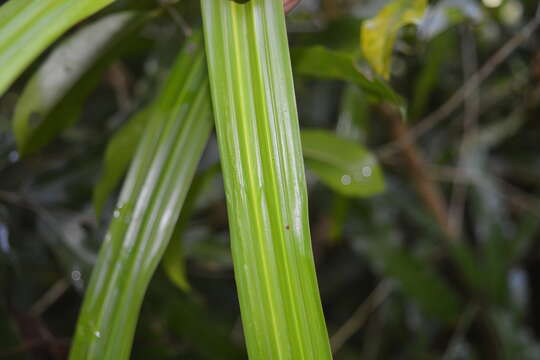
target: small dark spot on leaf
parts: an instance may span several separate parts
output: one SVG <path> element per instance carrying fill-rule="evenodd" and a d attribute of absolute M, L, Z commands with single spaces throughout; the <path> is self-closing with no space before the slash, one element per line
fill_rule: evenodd
<path fill-rule="evenodd" d="M 42 121 L 43 120 L 43 116 L 40 114 L 36 112 L 32 112 L 29 117 L 29 118 L 28 122 L 30 127 L 34 128 L 38 126 Z"/>
<path fill-rule="evenodd" d="M 186 51 L 191 54 L 195 52 L 197 50 L 198 46 L 195 44 L 191 43 L 186 46 Z"/>
<path fill-rule="evenodd" d="M 288 225 L 285 226 L 286 230 L 290 230 L 290 226 Z"/>

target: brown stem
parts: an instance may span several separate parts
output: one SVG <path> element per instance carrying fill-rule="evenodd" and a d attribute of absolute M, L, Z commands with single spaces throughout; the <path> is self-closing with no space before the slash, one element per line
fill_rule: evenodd
<path fill-rule="evenodd" d="M 444 250 L 450 250 L 452 240 L 457 238 L 453 228 L 448 225 L 448 210 L 443 196 L 429 169 L 429 165 L 421 151 L 414 142 L 412 138 L 408 136 L 408 127 L 397 110 L 393 106 L 385 104 L 377 108 L 390 122 L 392 132 L 399 146 L 404 159 L 407 164 L 409 174 L 424 204 L 431 212 L 440 228 L 447 235 Z M 458 286 L 463 292 L 463 296 L 478 304 L 479 311 L 473 323 L 473 334 L 479 338 L 479 350 L 484 358 L 494 360 L 501 359 L 501 342 L 488 310 L 484 305 L 481 297 L 469 282 L 458 264 L 450 256 L 449 261 L 449 276 L 453 278 Z"/>
<path fill-rule="evenodd" d="M 450 239 L 455 239 L 455 234 L 452 228 L 448 224 L 448 213 L 447 206 L 441 191 L 428 168 L 427 163 L 422 153 L 417 147 L 406 135 L 408 132 L 408 126 L 402 119 L 398 111 L 389 105 L 383 105 L 379 107 L 380 112 L 390 121 L 391 130 L 394 138 L 398 141 L 410 176 L 418 193 L 426 207 L 433 215 L 438 225 Z"/>

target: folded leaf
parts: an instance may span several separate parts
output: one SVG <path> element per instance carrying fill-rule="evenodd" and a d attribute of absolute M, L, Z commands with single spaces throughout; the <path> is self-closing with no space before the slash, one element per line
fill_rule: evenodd
<path fill-rule="evenodd" d="M 247 347 L 250 359 L 315 359 L 322 360 L 332 358 L 319 295 L 311 247 L 307 207 L 307 197 L 298 121 L 288 48 L 282 0 L 251 0 L 243 4 L 232 1 L 201 0 L 213 104 L 225 185 L 234 266 Z"/>
<path fill-rule="evenodd" d="M 140 307 L 150 280 L 166 248 L 169 241 L 212 127 L 210 102 L 206 68 L 200 36 L 196 36 L 185 47 L 172 69 L 171 73 L 152 110 L 151 116 L 125 181 L 114 216 L 102 247 L 87 290 L 77 327 L 76 334 L 70 356 L 71 360 L 89 359 L 118 360 L 129 359 L 130 352 Z"/>
<path fill-rule="evenodd" d="M 384 190 L 384 183 L 382 171 L 375 157 L 366 149 L 354 141 L 339 137 L 325 130 L 303 130 L 302 135 L 302 143 L 306 165 L 327 185 L 337 192 L 344 195 L 362 197 L 376 195 Z"/>
<path fill-rule="evenodd" d="M 11 0 L 0 7 L 0 70 L 0 97 L 11 84 L 30 63 L 34 60 L 54 41 L 73 25 L 112 3 L 115 0 L 41 0 L 37 1 L 21 0 Z"/>

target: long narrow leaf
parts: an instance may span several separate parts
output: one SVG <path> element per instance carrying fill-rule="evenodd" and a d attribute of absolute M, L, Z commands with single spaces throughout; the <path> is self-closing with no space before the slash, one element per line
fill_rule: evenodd
<path fill-rule="evenodd" d="M 70 358 L 74 360 L 86 359 L 121 360 L 129 357 L 139 310 L 147 287 L 153 273 L 166 248 L 212 127 L 210 102 L 206 69 L 200 35 L 187 45 L 174 66 L 170 76 L 154 107 L 145 133 L 140 143 L 122 190 L 114 216 L 94 270 L 84 301 Z"/>
<path fill-rule="evenodd" d="M 55 40 L 73 25 L 103 8 L 115 0 L 12 0 L 0 7 L 0 96 L 4 92 L 25 68 L 44 50 Z"/>
<path fill-rule="evenodd" d="M 304 169 L 282 0 L 252 0 L 242 3 L 229 0 L 202 0 L 202 9 L 215 118 L 225 183 L 235 273 L 248 352 L 251 359 L 330 359 L 331 354 L 318 290 L 310 239 Z"/>

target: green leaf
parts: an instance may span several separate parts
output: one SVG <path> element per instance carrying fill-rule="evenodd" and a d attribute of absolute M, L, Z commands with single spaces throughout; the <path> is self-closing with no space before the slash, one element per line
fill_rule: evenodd
<path fill-rule="evenodd" d="M 365 143 L 367 139 L 369 128 L 369 119 L 370 111 L 368 99 L 364 92 L 356 86 L 352 85 L 349 85 L 345 87 L 342 97 L 339 116 L 336 128 L 336 133 L 338 136 Z"/>
<path fill-rule="evenodd" d="M 19 149 L 22 155 L 34 152 L 46 144 L 63 130 L 74 123 L 79 117 L 84 103 L 89 95 L 99 83 L 103 72 L 112 61 L 124 50 L 136 31 L 148 17 L 130 12 L 125 12 L 108 16 L 83 28 L 65 40 L 52 52 L 27 84 L 16 106 L 13 125 Z"/>
<path fill-rule="evenodd" d="M 70 356 L 71 360 L 89 359 L 120 360 L 129 358 L 139 310 L 150 280 L 168 244 L 212 127 L 210 102 L 207 75 L 200 36 L 195 36 L 184 48 L 173 67 L 168 79 L 159 95 L 125 181 L 110 227 L 103 244 L 84 299 Z"/>
<path fill-rule="evenodd" d="M 191 187 L 186 198 L 185 203 L 166 251 L 163 258 L 162 263 L 163 268 L 170 280 L 182 290 L 187 292 L 191 289 L 186 275 L 185 262 L 185 254 L 182 239 L 189 220 L 193 212 L 198 198 L 202 191 L 207 188 L 211 181 L 219 171 L 219 166 L 212 166 L 194 179 Z"/>
<path fill-rule="evenodd" d="M 366 20 L 362 25 L 361 30 L 361 46 L 364 56 L 372 66 L 375 71 L 388 80 L 390 75 L 392 51 L 400 29 L 404 26 L 410 24 L 418 24 L 424 15 L 427 4 L 427 0 L 394 0 L 384 7 L 374 18 Z"/>
<path fill-rule="evenodd" d="M 86 18 L 113 2 L 115 0 L 41 0 L 37 1 L 19 0 L 11 0 L 0 7 L 0 70 L 0 97 L 9 86 L 47 47 L 73 25 Z"/>
<path fill-rule="evenodd" d="M 132 159 L 139 140 L 145 130 L 148 120 L 152 114 L 152 107 L 147 107 L 135 114 L 125 125 L 121 127 L 108 143 L 104 158 L 103 170 L 93 193 L 93 205 L 98 216 L 101 214 L 103 207 L 110 195 L 119 183 L 126 172 Z"/>
<path fill-rule="evenodd" d="M 304 75 L 313 76 L 328 79 L 334 79 L 347 81 L 357 85 L 375 100 L 380 102 L 385 101 L 389 102 L 401 107 L 405 105 L 403 99 L 390 88 L 383 79 L 377 76 L 362 72 L 353 55 L 347 52 L 331 50 L 321 46 L 314 46 L 310 47 L 298 47 L 294 48 L 292 53 L 295 72 Z"/>
<path fill-rule="evenodd" d="M 442 66 L 444 65 L 445 61 L 451 61 L 447 52 L 451 49 L 455 49 L 455 33 L 448 31 L 439 35 L 430 42 L 427 54 L 423 56 L 424 60 L 423 66 L 415 81 L 413 100 L 410 109 L 410 118 L 414 119 L 418 119 L 424 114 L 430 99 L 437 93 L 436 85 L 438 85 Z"/>
<path fill-rule="evenodd" d="M 251 0 L 243 4 L 231 1 L 202 0 L 202 10 L 214 111 L 226 194 L 235 274 L 249 359 L 315 359 L 322 360 L 332 358 L 321 305 L 311 247 L 307 206 L 307 195 L 298 120 L 282 1 L 270 0 Z"/>
<path fill-rule="evenodd" d="M 381 267 L 384 275 L 397 280 L 400 285 L 403 292 L 415 300 L 419 307 L 429 314 L 435 316 L 444 321 L 451 322 L 455 321 L 459 316 L 462 309 L 462 303 L 458 295 L 439 274 L 436 270 L 424 261 L 418 258 L 400 247 L 390 244 L 381 243 L 370 246 L 370 255 Z"/>
<path fill-rule="evenodd" d="M 306 165 L 328 186 L 340 194 L 353 197 L 361 197 L 372 196 L 381 193 L 384 189 L 384 183 L 382 171 L 375 157 L 365 148 L 353 141 L 339 137 L 325 130 L 303 130 L 302 135 L 302 142 Z"/>

